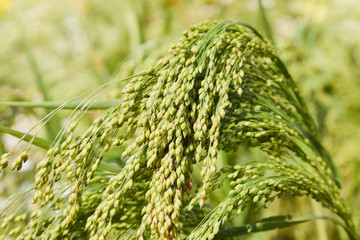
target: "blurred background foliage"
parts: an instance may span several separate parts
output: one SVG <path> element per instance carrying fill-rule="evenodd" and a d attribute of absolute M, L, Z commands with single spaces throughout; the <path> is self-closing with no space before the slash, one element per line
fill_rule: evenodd
<path fill-rule="evenodd" d="M 343 195 L 353 212 L 356 227 L 360 228 L 360 101 L 360 1 L 353 0 L 262 0 L 262 7 L 256 0 L 135 0 L 106 0 L 76 0 L 0 0 L 0 101 L 64 101 L 112 80 L 128 76 L 154 64 L 180 36 L 188 26 L 209 19 L 231 19 L 249 23 L 265 35 L 272 36 L 278 51 L 298 85 L 319 126 L 323 142 L 338 166 L 343 182 Z M 342 239 L 345 235 L 331 224 L 316 222 L 281 230 L 249 235 L 245 239 Z M 13 107 L 0 104 L 0 125 L 25 132 L 50 111 L 46 109 Z M 44 154 L 39 150 L 35 150 L 31 161 L 21 174 L 6 174 L 0 180 L 0 201 L 20 189 L 31 186 L 35 164 Z M 324 214 L 321 207 L 307 199 L 296 199 L 286 196 L 261 214 L 267 216 L 278 214 Z M 240 149 L 234 153 L 222 153 L 220 164 L 230 164 L 244 160 L 264 157 L 255 149 Z M 64 110 L 49 123 L 39 135 L 51 140 L 64 122 L 70 111 Z M 18 140 L 2 133 L 0 143 L 0 152 L 9 151 Z M 104 99 L 121 98 L 121 85 L 104 95 Z M 100 111 L 89 111 L 82 123 L 84 130 Z M 223 191 L 216 191 L 209 201 L 215 205 L 226 193 L 226 183 Z M 235 221 L 241 223 L 256 219 L 256 215 L 249 213 Z"/>

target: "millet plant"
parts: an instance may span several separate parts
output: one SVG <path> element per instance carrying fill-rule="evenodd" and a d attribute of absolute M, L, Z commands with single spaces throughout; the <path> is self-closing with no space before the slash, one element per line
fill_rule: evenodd
<path fill-rule="evenodd" d="M 10 236 L 17 239 L 212 239 L 222 239 L 246 233 L 285 227 L 310 220 L 323 219 L 330 220 L 343 227 L 350 239 L 359 239 L 350 212 L 340 195 L 340 180 L 335 166 L 319 140 L 317 128 L 304 103 L 295 84 L 284 65 L 275 52 L 273 46 L 251 27 L 242 23 L 230 21 L 208 22 L 193 26 L 182 37 L 156 65 L 136 75 L 108 84 L 113 86 L 123 81 L 129 81 L 123 89 L 122 101 L 110 107 L 81 135 L 74 132 L 82 114 L 76 109 L 70 118 L 74 121 L 64 129 L 50 146 L 34 136 L 27 135 L 22 138 L 30 143 L 16 159 L 11 152 L 2 156 L 0 162 L 0 171 L 10 165 L 11 169 L 20 170 L 28 155 L 32 143 L 48 148 L 46 155 L 37 165 L 34 183 L 32 208 L 24 208 L 15 203 L 21 196 L 14 196 L 8 205 L 1 209 L 0 239 Z M 227 224 L 247 207 L 252 206 L 257 210 L 265 208 L 284 193 L 294 196 L 307 196 L 317 201 L 339 217 L 335 218 L 328 217 L 298 218 L 279 216 L 267 218 L 238 227 L 228 228 Z M 267 155 L 263 160 L 242 162 L 219 169 L 217 163 L 220 151 L 236 151 L 240 146 L 257 147 Z M 206 202 L 210 192 L 220 188 L 225 180 L 230 182 L 230 191 L 215 208 L 208 207 Z M 121 161 L 116 165 L 107 164 L 103 159 L 109 151 L 116 148 L 122 149 Z M 197 168 L 201 168 L 200 177 L 196 182 L 194 175 Z M 80 108 L 84 111 L 92 105 L 90 100 Z"/>

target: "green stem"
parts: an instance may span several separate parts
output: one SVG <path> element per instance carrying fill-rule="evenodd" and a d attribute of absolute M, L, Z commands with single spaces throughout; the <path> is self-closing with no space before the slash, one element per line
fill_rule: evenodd
<path fill-rule="evenodd" d="M 5 147 L 3 141 L 3 137 L 1 133 L 0 134 L 0 155 L 4 154 L 6 152 Z"/>

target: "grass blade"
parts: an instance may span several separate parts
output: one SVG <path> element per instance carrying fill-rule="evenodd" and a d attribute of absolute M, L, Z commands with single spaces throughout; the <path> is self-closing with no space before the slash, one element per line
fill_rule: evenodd
<path fill-rule="evenodd" d="M 48 88 L 47 88 L 43 78 L 43 75 L 38 65 L 35 57 L 32 50 L 31 45 L 28 38 L 27 38 L 25 30 L 19 20 L 18 25 L 22 35 L 22 42 L 25 49 L 25 54 L 28 61 L 34 74 L 36 79 L 36 83 L 38 88 L 42 94 L 45 101 L 50 101 L 51 99 L 48 93 Z M 59 117 L 58 116 L 54 116 L 52 120 L 47 124 L 46 129 L 47 135 L 52 139 L 54 139 L 57 133 L 61 128 L 61 122 Z M 48 110 L 47 112 L 46 110 L 45 115 L 49 114 Z"/>
<path fill-rule="evenodd" d="M 259 9 L 260 13 L 260 16 L 264 25 L 266 35 L 273 44 L 275 47 L 275 41 L 273 35 L 272 28 L 270 24 L 266 15 L 266 12 L 264 7 L 262 3 L 262 0 L 258 0 Z"/>
<path fill-rule="evenodd" d="M 342 224 L 335 219 L 329 217 L 323 216 L 317 216 L 310 215 L 306 216 L 276 216 L 267 218 L 241 226 L 228 229 L 224 229 L 220 231 L 216 235 L 214 239 L 222 239 L 230 237 L 235 237 L 235 236 L 258 232 L 284 228 L 311 221 L 320 220 L 324 220 L 331 221 L 336 224 L 342 226 L 348 233 L 348 229 Z"/>
<path fill-rule="evenodd" d="M 51 142 L 45 139 L 28 134 L 6 127 L 2 125 L 0 125 L 0 132 L 6 133 L 25 141 L 37 146 L 45 149 L 49 149 L 51 145 Z"/>

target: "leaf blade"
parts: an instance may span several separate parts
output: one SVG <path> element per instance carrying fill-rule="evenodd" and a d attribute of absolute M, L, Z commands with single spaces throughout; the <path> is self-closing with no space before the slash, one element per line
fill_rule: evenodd
<path fill-rule="evenodd" d="M 305 216 L 292 216 L 288 215 L 286 216 L 275 216 L 266 218 L 237 227 L 232 227 L 234 228 L 220 230 L 216 235 L 214 239 L 220 239 L 253 233 L 278 229 L 290 227 L 295 225 L 311 221 L 320 220 L 324 220 L 331 221 L 337 225 L 342 226 L 348 233 L 348 230 L 345 226 L 335 219 L 329 217 L 323 216 L 303 215 Z"/>
<path fill-rule="evenodd" d="M 37 146 L 44 149 L 48 149 L 50 148 L 52 143 L 49 141 L 45 139 L 31 135 L 32 134 L 25 133 L 9 128 L 2 125 L 0 125 L 0 132 L 6 133 L 13 136 Z"/>

